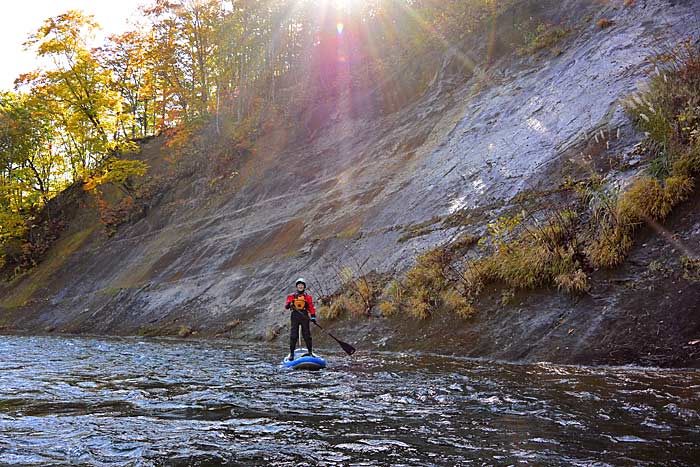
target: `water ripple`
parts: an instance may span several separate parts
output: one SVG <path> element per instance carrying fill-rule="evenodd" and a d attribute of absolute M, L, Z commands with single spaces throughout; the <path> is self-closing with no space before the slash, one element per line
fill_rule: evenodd
<path fill-rule="evenodd" d="M 284 371 L 277 364 L 283 349 L 203 341 L 29 337 L 0 337 L 0 461 L 1 465 L 182 466 L 268 465 L 275 466 L 321 465 L 412 466 L 536 464 L 541 465 L 695 465 L 700 455 L 700 373 L 693 371 L 665 371 L 634 368 L 581 368 L 547 364 L 510 365 L 436 356 L 386 353 L 360 354 L 352 360 L 339 353 L 328 352 L 329 370 L 317 373 Z"/>

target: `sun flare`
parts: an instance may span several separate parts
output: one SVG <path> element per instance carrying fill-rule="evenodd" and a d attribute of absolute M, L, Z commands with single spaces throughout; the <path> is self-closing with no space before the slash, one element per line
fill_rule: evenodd
<path fill-rule="evenodd" d="M 362 5 L 366 0 L 313 0 L 318 4 L 322 6 L 329 6 L 333 7 L 338 10 L 349 10 L 357 7 Z"/>

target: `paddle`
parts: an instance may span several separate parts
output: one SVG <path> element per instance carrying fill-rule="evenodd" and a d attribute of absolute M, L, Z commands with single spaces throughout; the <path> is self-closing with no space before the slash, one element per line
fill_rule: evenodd
<path fill-rule="evenodd" d="M 348 355 L 353 355 L 356 351 L 356 349 L 351 345 L 340 340 L 334 336 L 328 331 L 327 331 L 314 321 L 311 322 L 314 324 L 322 330 L 338 343 Z"/>
<path fill-rule="evenodd" d="M 311 320 L 297 310 L 292 310 L 304 319 L 310 321 L 336 341 L 348 355 L 353 355 L 357 350 L 351 345 L 336 338 L 333 334 L 326 330 L 317 323 Z"/>

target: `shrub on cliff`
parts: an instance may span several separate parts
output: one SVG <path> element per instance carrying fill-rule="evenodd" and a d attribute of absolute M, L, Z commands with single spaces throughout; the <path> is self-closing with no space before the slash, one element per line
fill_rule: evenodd
<path fill-rule="evenodd" d="M 526 41 L 528 42 L 517 51 L 519 55 L 531 55 L 540 51 L 551 48 L 558 43 L 570 33 L 571 31 L 558 26 L 542 23 L 537 26 L 535 30 L 526 34 Z"/>

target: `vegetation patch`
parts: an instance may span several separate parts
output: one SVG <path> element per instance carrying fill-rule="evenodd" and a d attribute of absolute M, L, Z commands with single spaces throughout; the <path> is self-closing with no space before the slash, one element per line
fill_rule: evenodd
<path fill-rule="evenodd" d="M 411 239 L 427 235 L 428 235 L 436 230 L 432 227 L 441 221 L 441 218 L 436 216 L 424 222 L 407 226 L 403 230 L 404 233 L 399 237 L 398 242 L 403 243 Z"/>
<path fill-rule="evenodd" d="M 373 308 L 376 304 L 386 281 L 385 277 L 374 273 L 363 274 L 359 276 L 350 267 L 346 267 L 336 273 L 342 284 L 335 293 L 329 294 L 322 293 L 319 299 L 319 315 L 326 320 L 333 320 L 345 316 L 370 316 Z"/>
<path fill-rule="evenodd" d="M 597 26 L 601 29 L 606 29 L 611 27 L 615 25 L 615 23 L 613 20 L 606 18 L 600 18 L 596 23 Z"/>
<path fill-rule="evenodd" d="M 683 270 L 683 277 L 687 280 L 695 282 L 700 282 L 700 258 L 691 258 L 684 255 L 681 259 L 681 263 Z"/>
<path fill-rule="evenodd" d="M 605 206 L 606 215 L 602 217 L 592 243 L 586 252 L 595 267 L 613 267 L 622 263 L 633 245 L 632 234 L 642 224 L 653 224 L 663 221 L 677 205 L 688 198 L 695 188 L 696 177 L 700 169 L 700 50 L 689 41 L 681 44 L 675 49 L 657 59 L 657 74 L 652 77 L 646 91 L 628 100 L 626 109 L 639 128 L 645 133 L 644 150 L 650 156 L 649 174 L 637 178 L 624 193 L 614 196 Z"/>
<path fill-rule="evenodd" d="M 402 279 L 389 282 L 383 294 L 384 302 L 379 306 L 383 315 L 390 316 L 403 312 L 419 319 L 429 319 L 438 308 L 445 308 L 465 317 L 471 316 L 473 309 L 464 292 L 458 289 L 458 272 L 453 265 L 454 259 L 454 254 L 447 246 L 430 250 L 418 257 L 416 265 L 410 269 Z"/>
<path fill-rule="evenodd" d="M 534 30 L 526 32 L 526 44 L 517 50 L 518 54 L 522 56 L 532 55 L 543 50 L 551 49 L 568 35 L 571 31 L 560 26 L 544 23 L 540 23 Z"/>
<path fill-rule="evenodd" d="M 340 239 L 344 239 L 348 240 L 353 239 L 357 237 L 359 233 L 361 228 L 361 224 L 359 222 L 358 224 L 349 226 L 349 227 L 342 231 L 335 236 Z"/>

